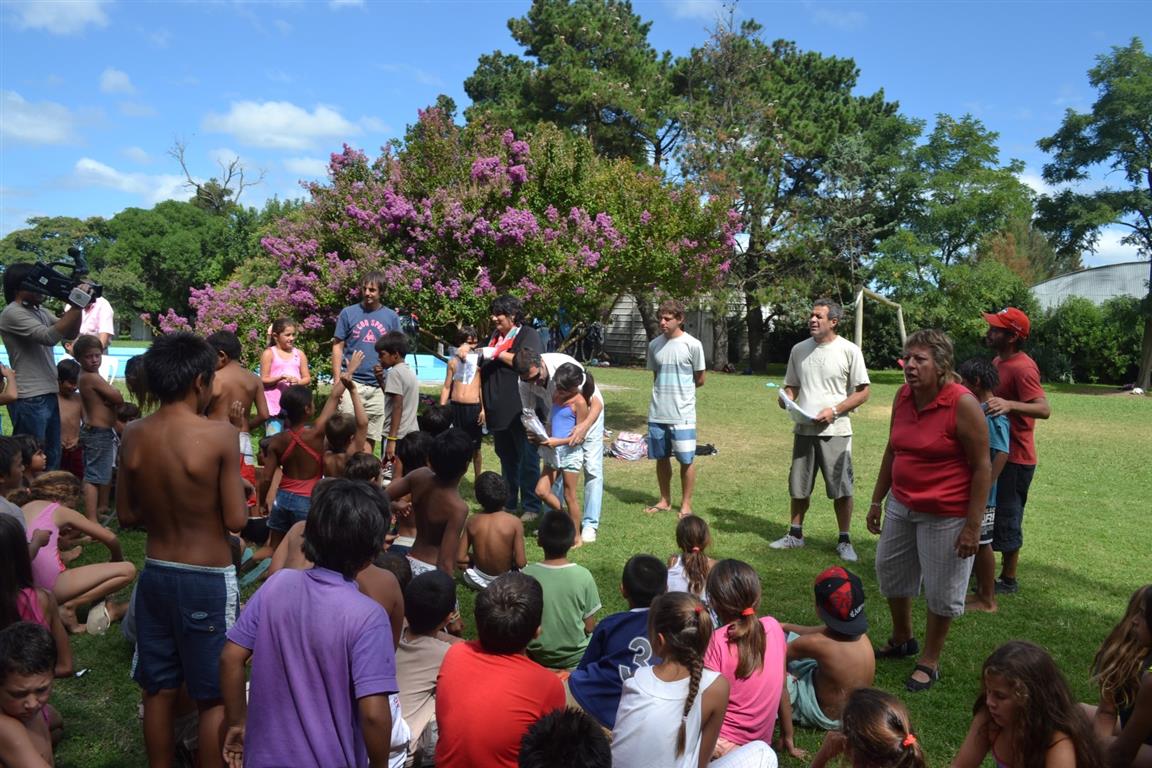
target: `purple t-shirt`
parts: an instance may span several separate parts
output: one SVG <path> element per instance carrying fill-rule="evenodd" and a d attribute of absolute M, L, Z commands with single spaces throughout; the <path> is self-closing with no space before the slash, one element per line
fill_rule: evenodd
<path fill-rule="evenodd" d="M 356 304 L 344 308 L 339 314 L 333 339 L 345 342 L 344 357 L 345 362 L 357 348 L 365 353 L 365 361 L 353 375 L 355 381 L 373 386 L 379 386 L 373 373 L 373 367 L 378 358 L 375 349 L 375 342 L 389 332 L 401 330 L 399 316 L 393 309 L 383 306 L 371 312 L 366 312 L 361 304 Z"/>
<path fill-rule="evenodd" d="M 244 755 L 245 768 L 281 766 L 368 766 L 368 757 L 358 718 L 357 699 L 371 695 L 395 693 L 399 690 L 389 618 L 385 610 L 337 572 L 315 567 L 309 570 L 282 570 L 274 575 L 254 594 L 227 635 L 229 640 L 253 652 Z"/>

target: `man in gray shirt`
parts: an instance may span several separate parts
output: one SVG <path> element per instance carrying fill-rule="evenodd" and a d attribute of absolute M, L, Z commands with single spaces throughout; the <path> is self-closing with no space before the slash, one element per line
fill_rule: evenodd
<path fill-rule="evenodd" d="M 71 304 L 59 319 L 41 307 L 45 294 L 24 289 L 21 284 L 34 267 L 29 262 L 9 265 L 4 275 L 4 292 L 7 305 L 0 314 L 0 336 L 8 353 L 19 391 L 18 399 L 8 404 L 13 434 L 31 434 L 43 445 L 47 459 L 47 470 L 59 469 L 61 453 L 60 417 L 57 396 L 59 387 L 53 349 L 62 339 L 71 339 L 77 335 L 82 318 L 82 309 Z"/>

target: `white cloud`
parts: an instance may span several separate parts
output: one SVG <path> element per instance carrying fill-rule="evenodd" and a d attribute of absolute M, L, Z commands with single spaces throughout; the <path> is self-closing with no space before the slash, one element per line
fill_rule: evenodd
<path fill-rule="evenodd" d="M 666 0 L 666 4 L 675 18 L 684 19 L 692 18 L 703 19 L 710 22 L 722 17 L 727 13 L 725 0 Z"/>
<path fill-rule="evenodd" d="M 363 7 L 365 4 L 365 0 L 329 0 L 329 7 L 334 10 L 351 7 Z"/>
<path fill-rule="evenodd" d="M 70 35 L 79 33 L 90 25 L 101 27 L 107 26 L 108 20 L 104 9 L 110 4 L 110 0 L 71 0 L 67 2 L 43 0 L 8 0 L 5 5 L 10 13 L 14 12 L 17 26 L 23 29 L 41 29 L 55 35 Z"/>
<path fill-rule="evenodd" d="M 0 114 L 4 115 L 0 123 L 0 135 L 17 143 L 32 144 L 66 144 L 76 139 L 73 133 L 75 119 L 71 111 L 65 106 L 52 102 L 29 103 L 15 91 L 0 91 Z"/>
<path fill-rule="evenodd" d="M 148 152 L 137 146 L 130 146 L 121 150 L 121 154 L 128 159 L 138 164 L 144 165 L 152 163 L 152 159 Z"/>
<path fill-rule="evenodd" d="M 131 94 L 135 92 L 135 88 L 132 83 L 128 74 L 125 72 L 112 67 L 107 67 L 102 73 L 100 77 L 100 88 L 101 92 L 111 94 Z"/>
<path fill-rule="evenodd" d="M 859 29 L 867 23 L 868 17 L 861 11 L 848 11 L 834 10 L 830 8 L 817 8 L 812 14 L 812 21 L 823 26 L 837 29 L 848 30 Z"/>
<path fill-rule="evenodd" d="M 168 174 L 154 175 L 119 171 L 105 164 L 84 156 L 74 166 L 74 177 L 76 182 L 83 186 L 104 187 L 139 196 L 150 206 L 167 199 L 187 199 L 191 196 L 185 185 L 186 179 L 180 176 Z"/>
<path fill-rule="evenodd" d="M 287 170 L 297 175 L 315 178 L 322 178 L 327 176 L 328 172 L 328 162 L 321 158 L 299 157 L 284 159 L 284 165 Z"/>
<path fill-rule="evenodd" d="M 1110 227 L 1102 230 L 1094 253 L 1087 252 L 1083 253 L 1083 261 L 1087 267 L 1135 261 L 1146 260 L 1146 257 L 1142 257 L 1134 245 L 1124 244 L 1119 241 L 1130 231 L 1124 227 Z"/>
<path fill-rule="evenodd" d="M 348 120 L 332 107 L 319 105 L 311 112 L 290 102 L 276 101 L 262 102 L 243 101 L 232 103 L 229 112 L 224 115 L 209 113 L 202 122 L 204 131 L 231 134 L 244 145 L 281 149 L 296 150 L 308 148 L 319 138 L 344 138 L 361 133 L 361 126 Z"/>
<path fill-rule="evenodd" d="M 1040 174 L 1030 170 L 1026 170 L 1019 175 L 1019 180 L 1034 191 L 1037 195 L 1051 195 L 1057 190 L 1045 181 Z"/>
<path fill-rule="evenodd" d="M 223 147 L 209 150 L 208 155 L 218 166 L 226 167 L 234 161 L 239 161 L 239 154 L 230 148 Z"/>

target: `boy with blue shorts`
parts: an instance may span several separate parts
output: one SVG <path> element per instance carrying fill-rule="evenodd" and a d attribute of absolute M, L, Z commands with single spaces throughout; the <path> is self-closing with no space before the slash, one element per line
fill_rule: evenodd
<path fill-rule="evenodd" d="M 83 485 L 86 517 L 94 521 L 98 519 L 98 507 L 102 496 L 106 504 L 111 483 L 116 451 L 115 425 L 117 420 L 114 408 L 124 403 L 123 396 L 104 379 L 99 372 L 104 347 L 96 336 L 81 335 L 72 346 L 72 353 L 82 368 L 78 383 L 82 407 L 82 421 L 79 438 L 84 458 L 84 470 Z"/>
<path fill-rule="evenodd" d="M 147 528 L 146 561 L 139 578 L 134 606 L 138 640 L 132 674 L 144 693 L 143 727 L 149 765 L 170 766 L 174 758 L 173 715 L 178 691 L 183 684 L 199 710 L 198 738 L 202 766 L 219 760 L 224 713 L 220 685 L 219 661 L 227 630 L 235 620 L 239 596 L 228 533 L 242 530 L 248 518 L 241 475 L 238 429 L 231 424 L 207 419 L 202 415 L 211 397 L 217 357 L 215 350 L 197 335 L 180 332 L 159 337 L 144 355 L 145 379 L 161 406 L 153 414 L 125 426 L 121 447 L 116 508 L 121 525 Z"/>
<path fill-rule="evenodd" d="M 705 377 L 705 358 L 701 342 L 683 330 L 685 307 L 680 301 L 666 300 L 658 308 L 659 322 L 662 334 L 650 342 L 647 352 L 647 368 L 653 372 L 654 381 L 648 419 L 648 456 L 656 460 L 660 499 L 645 509 L 649 514 L 671 509 L 671 456 L 675 457 L 680 466 L 682 493 L 679 517 L 692 515 L 692 499 L 695 482 L 696 418 L 696 389 L 703 386 Z"/>

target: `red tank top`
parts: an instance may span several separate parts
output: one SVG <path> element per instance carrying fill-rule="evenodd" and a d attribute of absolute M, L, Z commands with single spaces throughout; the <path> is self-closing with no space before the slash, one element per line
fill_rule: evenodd
<path fill-rule="evenodd" d="M 967 514 L 972 473 L 964 449 L 957 436 L 956 425 L 957 404 L 961 397 L 971 393 L 960 384 L 950 383 L 944 386 L 935 399 L 917 412 L 911 390 L 906 384 L 901 387 L 894 405 L 890 441 L 893 452 L 891 492 L 898 501 L 914 511 L 939 515 L 961 517 Z"/>

